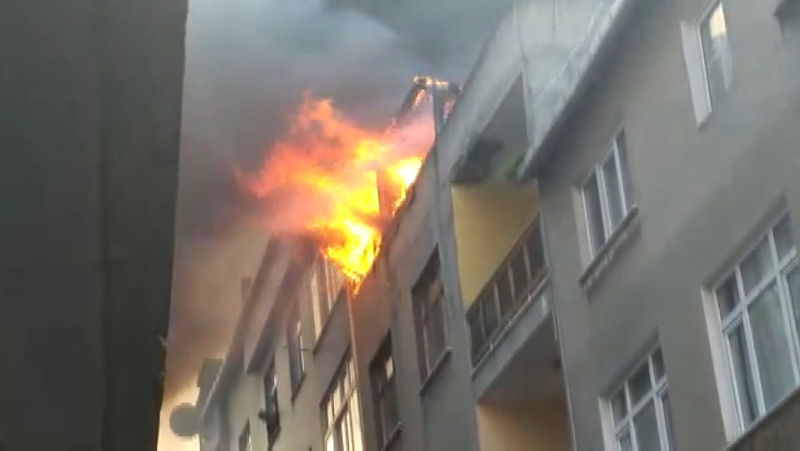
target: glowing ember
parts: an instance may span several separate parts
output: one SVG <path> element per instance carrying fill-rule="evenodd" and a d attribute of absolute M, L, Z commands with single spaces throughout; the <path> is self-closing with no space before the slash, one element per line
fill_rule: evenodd
<path fill-rule="evenodd" d="M 380 247 L 382 227 L 397 211 L 418 174 L 424 157 L 433 140 L 432 122 L 429 118 L 411 122 L 408 126 L 379 132 L 366 130 L 345 119 L 333 106 L 331 100 L 316 100 L 305 95 L 297 114 L 292 120 L 288 133 L 267 151 L 265 161 L 258 174 L 250 176 L 237 172 L 237 178 L 246 189 L 257 197 L 280 203 L 280 207 L 267 218 L 268 225 L 279 231 L 301 232 L 312 235 L 320 245 L 320 252 L 340 268 L 349 279 L 358 283 L 370 269 Z M 381 211 L 378 190 L 378 173 L 385 174 L 380 179 L 396 195 L 391 204 Z"/>

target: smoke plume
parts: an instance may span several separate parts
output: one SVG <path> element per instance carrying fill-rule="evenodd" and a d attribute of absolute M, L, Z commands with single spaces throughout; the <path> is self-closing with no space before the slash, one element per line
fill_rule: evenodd
<path fill-rule="evenodd" d="M 265 234 L 249 217 L 254 210 L 253 200 L 241 195 L 233 175 L 233 168 L 255 169 L 263 162 L 265 149 L 284 132 L 288 118 L 297 108 L 304 90 L 311 90 L 315 96 L 330 97 L 360 125 L 377 129 L 385 126 L 392 112 L 398 107 L 414 74 L 448 75 L 448 65 L 432 65 L 383 26 L 352 11 L 327 9 L 317 0 L 296 0 L 289 2 L 277 0 L 190 0 L 187 37 L 179 198 L 171 320 L 168 346 L 164 409 L 176 404 L 178 393 L 189 393 L 203 357 L 223 355 L 241 306 L 240 278 L 254 274 L 264 248 Z"/>

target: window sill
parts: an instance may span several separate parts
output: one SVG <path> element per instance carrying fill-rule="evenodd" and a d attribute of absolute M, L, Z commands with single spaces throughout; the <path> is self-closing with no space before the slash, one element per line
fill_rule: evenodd
<path fill-rule="evenodd" d="M 596 254 L 579 278 L 579 282 L 585 292 L 589 292 L 606 271 L 620 250 L 632 237 L 634 232 L 638 230 L 639 222 L 638 207 L 634 205 L 613 233 Z"/>
<path fill-rule="evenodd" d="M 389 435 L 387 439 L 381 448 L 382 451 L 386 451 L 392 448 L 392 447 L 399 438 L 400 434 L 402 430 L 402 423 L 398 422 L 397 424 Z"/>
<path fill-rule="evenodd" d="M 292 388 L 291 393 L 290 400 L 293 405 L 295 400 L 295 399 L 299 392 L 305 380 L 306 372 L 305 374 L 305 370 L 301 375 L 299 379 L 294 385 Z"/>
<path fill-rule="evenodd" d="M 436 378 L 436 377 L 441 371 L 444 366 L 449 359 L 452 352 L 450 347 L 446 347 L 437 361 L 428 373 L 421 385 L 419 391 L 419 395 L 423 396 L 426 391 Z"/>
<path fill-rule="evenodd" d="M 800 402 L 800 387 L 797 387 L 789 393 L 770 410 L 760 418 L 756 420 L 746 429 L 740 434 L 727 446 L 726 450 L 733 451 L 746 448 L 741 448 L 743 444 L 769 423 L 775 417 L 781 413 L 785 407 L 794 402 Z"/>

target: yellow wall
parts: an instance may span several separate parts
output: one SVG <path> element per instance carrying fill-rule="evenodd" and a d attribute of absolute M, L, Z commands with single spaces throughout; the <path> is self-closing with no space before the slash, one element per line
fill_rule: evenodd
<path fill-rule="evenodd" d="M 554 399 L 512 403 L 481 403 L 476 407 L 481 451 L 568 451 L 571 447 L 566 399 Z"/>
<path fill-rule="evenodd" d="M 452 192 L 454 223 L 462 297 L 465 307 L 469 308 L 483 287 L 535 216 L 538 210 L 538 194 L 534 184 L 511 184 L 500 182 L 489 182 L 478 185 L 453 186 Z"/>

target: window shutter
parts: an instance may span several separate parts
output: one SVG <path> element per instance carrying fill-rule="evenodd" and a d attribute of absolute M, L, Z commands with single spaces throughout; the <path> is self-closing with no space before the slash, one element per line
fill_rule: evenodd
<path fill-rule="evenodd" d="M 700 126 L 706 119 L 711 111 L 705 75 L 705 70 L 699 34 L 696 26 L 693 23 L 681 22 L 681 33 L 684 57 L 686 65 L 691 94 L 697 125 Z"/>

